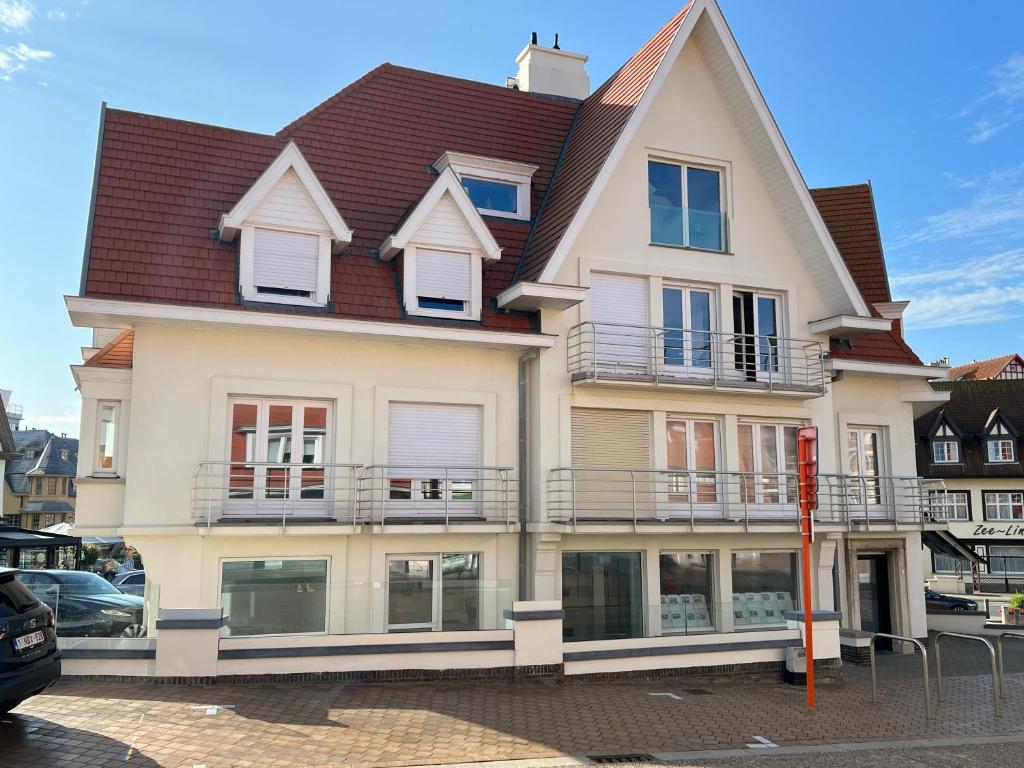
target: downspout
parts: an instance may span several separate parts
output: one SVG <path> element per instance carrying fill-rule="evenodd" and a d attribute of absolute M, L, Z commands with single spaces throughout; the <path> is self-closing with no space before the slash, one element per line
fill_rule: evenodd
<path fill-rule="evenodd" d="M 529 545 L 527 529 L 529 519 L 530 495 L 529 473 L 528 416 L 528 377 L 529 363 L 538 358 L 538 350 L 532 349 L 518 359 L 518 518 L 519 522 L 518 547 L 518 600 L 525 600 L 532 597 L 528 567 Z"/>

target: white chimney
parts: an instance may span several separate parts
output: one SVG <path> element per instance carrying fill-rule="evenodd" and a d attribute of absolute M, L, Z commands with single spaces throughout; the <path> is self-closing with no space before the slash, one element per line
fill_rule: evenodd
<path fill-rule="evenodd" d="M 590 79 L 585 67 L 588 57 L 582 54 L 561 50 L 558 45 L 558 37 L 556 33 L 554 48 L 537 45 L 535 32 L 531 44 L 527 45 L 517 57 L 518 70 L 515 80 L 515 87 L 524 91 L 565 97 L 583 100 L 590 94 Z"/>

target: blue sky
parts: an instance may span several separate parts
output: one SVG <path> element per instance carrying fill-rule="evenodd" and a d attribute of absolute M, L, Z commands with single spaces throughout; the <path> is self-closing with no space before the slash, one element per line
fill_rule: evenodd
<path fill-rule="evenodd" d="M 498 84 L 515 71 L 514 58 L 534 29 L 545 43 L 558 31 L 564 48 L 588 53 L 593 84 L 601 82 L 675 11 L 683 0 L 485 3 L 473 2 L 214 2 L 59 2 L 0 0 L 0 309 L 0 388 L 13 389 L 30 425 L 78 434 L 78 399 L 68 367 L 89 335 L 69 326 L 61 295 L 77 293 L 100 104 L 271 133 L 383 60 Z M 1024 9 L 1017 1 L 986 3 L 984 13 L 970 13 L 954 2 L 809 3 L 799 0 L 722 0 L 723 9 L 808 184 L 815 187 L 872 180 L 895 297 L 909 299 L 908 338 L 926 361 L 948 354 L 956 363 L 1024 348 Z"/>

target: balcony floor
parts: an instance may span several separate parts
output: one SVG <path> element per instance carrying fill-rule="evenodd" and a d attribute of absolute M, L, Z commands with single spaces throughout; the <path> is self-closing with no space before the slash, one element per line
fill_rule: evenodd
<path fill-rule="evenodd" d="M 818 397 L 824 395 L 824 387 L 773 381 L 734 379 L 715 380 L 711 378 L 689 375 L 653 374 L 626 372 L 607 372 L 603 371 L 598 374 L 580 372 L 571 374 L 573 385 L 630 385 L 652 387 L 712 389 L 755 393 L 769 393 L 801 397 Z"/>

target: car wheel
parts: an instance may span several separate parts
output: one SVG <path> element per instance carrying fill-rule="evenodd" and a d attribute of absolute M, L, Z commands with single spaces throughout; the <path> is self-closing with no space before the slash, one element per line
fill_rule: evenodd
<path fill-rule="evenodd" d="M 147 630 L 145 626 L 141 624 L 134 624 L 125 628 L 120 635 L 122 637 L 145 637 L 147 634 Z"/>
<path fill-rule="evenodd" d="M 951 611 L 956 612 L 964 612 L 967 610 L 965 606 L 959 604 L 951 606 Z"/>

